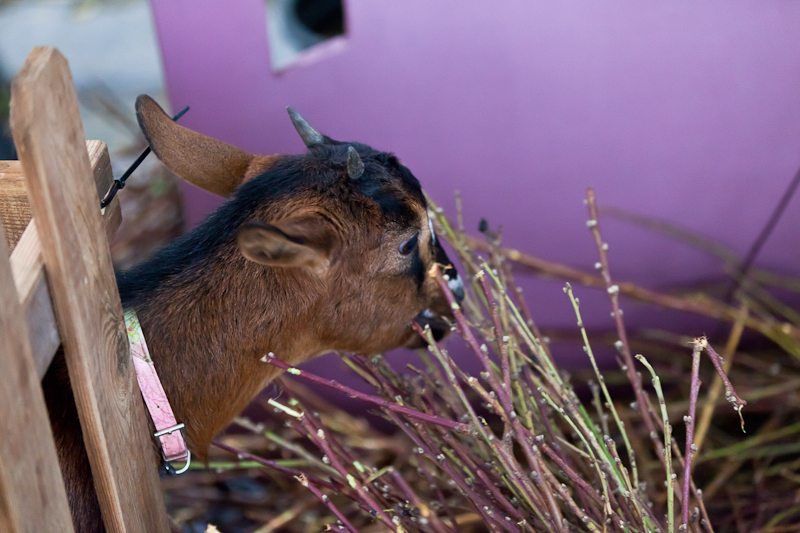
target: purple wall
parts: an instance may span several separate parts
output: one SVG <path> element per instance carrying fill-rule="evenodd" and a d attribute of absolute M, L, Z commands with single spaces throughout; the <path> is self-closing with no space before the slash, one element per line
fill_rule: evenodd
<path fill-rule="evenodd" d="M 253 0 L 152 0 L 172 108 L 193 107 L 181 123 L 256 153 L 299 153 L 303 148 L 283 108 L 292 104 L 319 130 L 340 140 L 357 140 L 397 153 L 419 178 L 430 195 L 452 212 L 454 189 L 462 191 L 468 228 L 475 228 L 481 216 L 504 226 L 505 243 L 542 257 L 590 270 L 596 256 L 585 224 L 584 187 L 595 187 L 600 203 L 675 222 L 743 253 L 755 238 L 800 162 L 800 3 L 775 1 L 642 2 L 617 0 L 590 4 L 573 0 L 493 3 L 461 0 L 345 1 L 349 28 L 345 46 L 313 63 L 275 75 L 270 67 L 263 1 Z M 602 222 L 616 278 L 662 287 L 720 276 L 720 262 L 661 236 L 611 221 Z M 800 199 L 795 198 L 758 262 L 794 275 L 800 273 Z M 571 309 L 557 283 L 525 282 L 532 307 L 544 325 L 574 325 Z M 193 190 L 187 194 L 189 218 L 195 223 L 218 201 Z M 584 303 L 601 302 L 592 324 L 611 327 L 605 296 L 582 290 Z M 650 311 L 637 314 L 632 304 L 627 317 L 640 323 L 659 318 L 658 326 L 670 330 L 669 313 Z"/>

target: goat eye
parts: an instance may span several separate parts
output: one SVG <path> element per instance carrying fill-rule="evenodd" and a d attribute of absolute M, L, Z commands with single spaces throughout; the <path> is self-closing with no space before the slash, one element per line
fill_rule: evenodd
<path fill-rule="evenodd" d="M 399 250 L 402 255 L 406 255 L 410 254 L 417 245 L 419 233 L 415 235 L 415 236 L 408 240 L 403 242 L 400 246 Z"/>

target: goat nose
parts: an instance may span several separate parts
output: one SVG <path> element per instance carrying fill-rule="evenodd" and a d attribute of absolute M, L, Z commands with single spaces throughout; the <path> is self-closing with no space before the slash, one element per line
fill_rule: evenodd
<path fill-rule="evenodd" d="M 436 262 L 441 265 L 443 265 L 443 273 L 454 296 L 459 303 L 464 300 L 465 295 L 463 282 L 458 272 L 449 259 L 444 249 L 438 241 L 435 242 L 436 258 Z"/>
<path fill-rule="evenodd" d="M 465 294 L 463 282 L 459 274 L 455 273 L 454 278 L 451 274 L 448 281 L 448 285 L 458 303 L 460 303 L 464 300 Z"/>

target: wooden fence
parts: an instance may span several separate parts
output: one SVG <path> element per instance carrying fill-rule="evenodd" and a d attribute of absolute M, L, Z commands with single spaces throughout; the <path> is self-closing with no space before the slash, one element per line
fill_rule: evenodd
<path fill-rule="evenodd" d="M 121 221 L 118 198 L 101 211 L 99 203 L 113 181 L 107 149 L 103 142 L 85 140 L 74 86 L 66 59 L 54 48 L 35 48 L 12 85 L 11 128 L 20 161 L 0 161 L 0 220 L 5 228 L 0 227 L 0 532 L 73 532 L 72 523 L 40 382 L 59 346 L 63 346 L 104 521 L 109 532 L 169 532 L 169 525 L 153 455 L 153 447 L 130 355 L 108 243 Z"/>

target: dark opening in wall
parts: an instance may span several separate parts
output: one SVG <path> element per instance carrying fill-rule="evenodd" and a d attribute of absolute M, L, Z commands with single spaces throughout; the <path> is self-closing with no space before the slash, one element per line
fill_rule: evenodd
<path fill-rule="evenodd" d="M 312 31 L 327 38 L 344 34 L 344 16 L 342 2 L 341 0 L 295 0 L 294 5 L 295 13 L 299 21 L 305 26 Z"/>
<path fill-rule="evenodd" d="M 279 71 L 296 62 L 306 55 L 305 52 L 327 41 L 345 35 L 344 12 L 343 0 L 265 0 L 267 11 L 267 27 L 271 61 L 274 70 Z"/>

